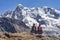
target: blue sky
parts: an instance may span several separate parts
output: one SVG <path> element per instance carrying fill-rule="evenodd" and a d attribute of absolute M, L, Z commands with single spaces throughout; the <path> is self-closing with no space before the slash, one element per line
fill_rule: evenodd
<path fill-rule="evenodd" d="M 0 0 L 0 14 L 1 14 L 8 10 L 14 10 L 18 4 L 21 4 L 27 7 L 38 7 L 45 6 L 52 7 L 58 9 L 60 9 L 60 0 Z"/>

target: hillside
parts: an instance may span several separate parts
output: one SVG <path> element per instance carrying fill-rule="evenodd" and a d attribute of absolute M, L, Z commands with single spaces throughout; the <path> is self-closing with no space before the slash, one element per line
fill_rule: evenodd
<path fill-rule="evenodd" d="M 26 7 L 21 4 L 19 4 L 19 6 L 18 4 L 14 10 L 9 10 L 4 13 L 5 14 L 0 15 L 0 32 L 8 32 L 15 33 L 19 32 L 17 33 L 26 32 L 30 33 L 30 30 L 34 22 L 35 24 L 35 25 L 37 28 L 40 23 L 43 31 L 44 36 L 48 36 L 48 35 L 52 36 L 56 36 L 56 37 L 60 38 L 60 21 L 59 23 L 60 19 L 60 11 L 56 9 L 47 7 L 48 6 L 38 7 L 31 7 L 33 8 Z"/>
<path fill-rule="evenodd" d="M 21 21 L 14 19 L 2 17 L 0 19 L 0 32 L 9 32 L 13 33 L 20 32 L 29 32 L 30 28 L 27 26 Z"/>
<path fill-rule="evenodd" d="M 36 35 L 32 35 L 28 33 L 24 32 L 20 33 L 6 33 L 0 32 L 0 40 L 60 40 L 60 39 L 54 36 L 51 37 L 51 36 L 46 37 L 42 36 L 41 37 L 41 38 Z M 10 36 L 5 36 L 8 35 Z"/>

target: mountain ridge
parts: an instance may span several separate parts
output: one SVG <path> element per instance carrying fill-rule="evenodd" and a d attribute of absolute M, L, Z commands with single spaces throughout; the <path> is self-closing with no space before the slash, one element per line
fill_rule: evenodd
<path fill-rule="evenodd" d="M 43 7 L 31 7 L 33 8 L 24 7 L 23 5 L 19 4 L 14 11 L 10 10 L 12 11 L 8 11 L 4 13 L 1 17 L 3 17 L 15 19 L 21 21 L 27 26 L 28 26 L 30 29 L 34 22 L 35 23 L 37 27 L 40 23 L 43 29 L 44 34 L 50 35 L 60 35 L 60 31 L 59 33 L 60 29 L 60 21 L 59 23 L 60 19 L 60 11 L 53 8 L 45 7 L 47 6 Z M 59 34 L 57 34 L 57 33 L 58 33 Z"/>

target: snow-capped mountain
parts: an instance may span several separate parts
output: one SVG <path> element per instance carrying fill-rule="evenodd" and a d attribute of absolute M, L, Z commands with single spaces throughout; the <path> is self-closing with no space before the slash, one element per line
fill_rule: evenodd
<path fill-rule="evenodd" d="M 59 23 L 60 19 L 60 11 L 53 8 L 50 8 L 46 6 L 40 7 L 36 7 L 30 8 L 22 6 L 24 5 L 19 4 L 14 11 L 8 11 L 4 13 L 5 14 L 1 16 L 11 18 L 18 20 L 22 20 L 25 24 L 25 25 L 30 27 L 30 29 L 34 22 L 35 23 L 37 27 L 40 23 L 43 28 L 44 33 L 50 35 L 48 34 L 55 35 L 60 35 L 60 21 Z"/>

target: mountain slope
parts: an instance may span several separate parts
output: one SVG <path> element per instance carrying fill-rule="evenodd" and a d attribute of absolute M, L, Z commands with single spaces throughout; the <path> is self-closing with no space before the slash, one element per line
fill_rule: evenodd
<path fill-rule="evenodd" d="M 32 28 L 30 27 L 34 24 L 32 23 L 35 23 L 37 27 L 40 23 L 43 28 L 43 30 L 44 34 L 51 35 L 60 35 L 60 21 L 59 23 L 60 19 L 60 11 L 53 8 L 50 8 L 46 6 L 42 7 L 36 7 L 30 8 L 22 6 L 24 5 L 19 4 L 14 11 L 8 11 L 3 14 L 5 15 L 2 15 L 3 17 L 10 18 L 22 21 L 24 24 L 30 28 Z"/>
<path fill-rule="evenodd" d="M 0 18 L 0 31 L 6 32 L 10 32 L 14 33 L 17 32 L 24 32 L 25 31 L 28 32 L 29 30 L 29 27 L 28 27 L 21 21 L 14 19 L 8 18 L 2 17 L 4 18 Z M 28 30 L 28 31 L 27 31 L 27 30 Z"/>

